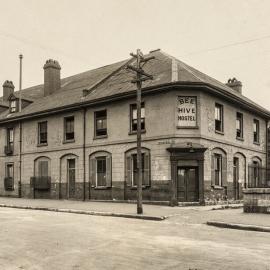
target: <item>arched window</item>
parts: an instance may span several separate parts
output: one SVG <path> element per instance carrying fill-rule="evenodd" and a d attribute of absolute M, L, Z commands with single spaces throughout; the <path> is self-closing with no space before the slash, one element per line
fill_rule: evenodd
<path fill-rule="evenodd" d="M 126 160 L 126 185 L 136 187 L 138 182 L 138 178 L 137 159 L 137 149 L 135 148 L 126 152 L 126 156 L 125 154 Z M 150 152 L 147 148 L 142 148 L 142 185 L 145 186 L 150 186 L 150 173 L 151 167 Z"/>
<path fill-rule="evenodd" d="M 51 179 L 51 168 L 50 159 L 47 157 L 40 157 L 34 160 L 34 178 L 30 181 L 32 181 L 32 185 L 34 185 L 34 188 L 38 190 L 45 190 L 50 189 Z"/>
<path fill-rule="evenodd" d="M 111 187 L 112 185 L 112 176 L 111 178 L 112 171 L 111 167 L 112 162 L 112 158 L 110 153 L 105 151 L 101 151 L 91 154 L 89 160 L 90 164 L 90 181 L 91 187 Z"/>
<path fill-rule="evenodd" d="M 219 148 L 215 148 L 212 150 L 211 161 L 211 185 L 215 187 L 222 187 L 227 186 L 227 157 L 226 153 L 223 149 Z"/>

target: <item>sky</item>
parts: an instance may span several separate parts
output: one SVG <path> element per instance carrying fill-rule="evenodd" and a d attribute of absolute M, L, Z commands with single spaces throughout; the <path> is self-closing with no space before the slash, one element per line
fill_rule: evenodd
<path fill-rule="evenodd" d="M 158 48 L 222 82 L 226 82 L 230 78 L 235 77 L 242 82 L 244 95 L 261 105 L 270 110 L 270 0 L 264 0 L 132 0 L 14 0 L 0 0 L 0 84 L 7 80 L 12 80 L 17 91 L 19 87 L 19 54 L 23 53 L 23 75 L 22 84 L 24 88 L 43 83 L 43 65 L 48 58 L 58 60 L 62 68 L 61 73 L 62 78 L 116 62 L 129 58 L 129 54 L 139 48 L 145 53 Z M 0 85 L 0 96 L 2 95 L 2 89 Z"/>

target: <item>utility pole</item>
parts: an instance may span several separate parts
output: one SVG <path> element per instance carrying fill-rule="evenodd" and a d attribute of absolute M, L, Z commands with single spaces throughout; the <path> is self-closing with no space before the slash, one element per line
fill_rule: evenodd
<path fill-rule="evenodd" d="M 22 99 L 21 95 L 22 85 L 22 62 L 23 56 L 21 53 L 19 56 L 20 62 L 19 77 L 19 112 L 21 112 L 22 106 Z"/>
<path fill-rule="evenodd" d="M 141 64 L 144 63 L 148 62 L 150 60 L 155 58 L 154 56 L 150 57 L 144 57 L 142 53 L 138 48 L 137 50 L 137 54 L 130 53 L 132 54 L 130 54 L 135 60 L 136 58 L 136 68 L 132 65 L 127 65 L 127 69 L 129 69 L 135 72 L 136 73 L 136 77 L 132 82 L 132 83 L 136 83 L 137 89 L 137 100 L 136 104 L 137 114 L 137 170 L 138 174 L 137 191 L 137 214 L 143 214 L 142 199 L 142 167 L 141 134 L 141 94 L 142 82 L 148 80 L 153 79 L 153 76 L 146 73 L 144 71 L 142 68 Z"/>

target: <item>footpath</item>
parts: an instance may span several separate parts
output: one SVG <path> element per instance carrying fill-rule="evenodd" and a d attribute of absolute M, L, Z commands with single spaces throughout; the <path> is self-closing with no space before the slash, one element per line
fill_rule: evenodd
<path fill-rule="evenodd" d="M 190 215 L 191 220 L 194 217 L 198 222 L 217 227 L 259 231 L 270 232 L 270 215 L 264 214 L 251 214 L 243 213 L 242 204 L 197 206 L 173 207 L 161 205 L 157 205 L 143 204 L 144 213 L 141 215 L 136 214 L 136 204 L 132 203 L 101 202 L 85 201 L 37 199 L 12 198 L 8 197 L 0 197 L 0 207 L 49 211 L 78 214 L 105 216 L 150 220 L 159 221 L 174 217 L 180 220 L 182 216 Z"/>

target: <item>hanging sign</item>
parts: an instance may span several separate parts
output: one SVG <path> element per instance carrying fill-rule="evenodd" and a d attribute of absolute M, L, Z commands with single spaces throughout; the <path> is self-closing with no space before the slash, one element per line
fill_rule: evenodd
<path fill-rule="evenodd" d="M 196 97 L 184 96 L 179 96 L 178 98 L 177 117 L 177 126 L 180 127 L 196 127 L 197 125 L 197 102 Z"/>

